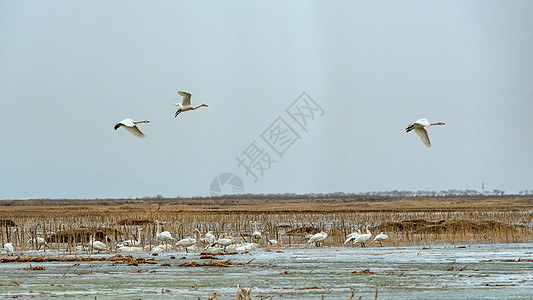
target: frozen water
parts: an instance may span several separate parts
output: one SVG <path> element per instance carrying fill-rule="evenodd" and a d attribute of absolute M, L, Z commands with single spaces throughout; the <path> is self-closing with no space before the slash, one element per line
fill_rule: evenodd
<path fill-rule="evenodd" d="M 0 263 L 0 284 L 16 281 L 20 286 L 0 286 L 0 295 L 11 297 L 64 297 L 110 299 L 152 298 L 205 299 L 214 292 L 219 293 L 219 299 L 236 299 L 238 283 L 244 288 L 251 288 L 253 298 L 261 295 L 287 299 L 321 299 L 322 295 L 327 299 L 347 299 L 354 291 L 354 299 L 374 297 L 377 289 L 379 298 L 411 299 L 465 299 L 478 298 L 501 299 L 533 298 L 533 262 L 504 262 L 502 260 L 533 259 L 533 244 L 482 244 L 466 245 L 466 248 L 440 244 L 425 248 L 420 246 L 404 247 L 371 247 L 367 248 L 341 247 L 320 247 L 265 249 L 253 250 L 247 253 L 219 256 L 219 261 L 230 260 L 234 264 L 226 268 L 214 267 L 177 267 L 181 263 L 193 261 L 205 263 L 210 261 L 199 259 L 199 253 L 187 253 L 183 252 L 161 253 L 155 257 L 157 264 L 140 264 L 136 266 L 119 265 L 113 266 L 111 262 L 60 262 L 32 263 L 31 266 L 43 266 L 45 271 L 25 271 L 17 269 L 29 267 L 30 263 Z M 146 253 L 135 253 L 134 257 L 152 257 Z M 48 250 L 44 255 L 53 256 L 59 255 Z M 357 273 L 367 269 L 373 273 Z M 103 254 L 91 256 L 110 256 L 115 254 Z M 160 265 L 169 262 L 169 268 Z"/>

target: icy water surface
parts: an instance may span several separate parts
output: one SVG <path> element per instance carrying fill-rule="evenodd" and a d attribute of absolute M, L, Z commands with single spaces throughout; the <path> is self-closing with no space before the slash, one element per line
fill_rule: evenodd
<path fill-rule="evenodd" d="M 377 290 L 379 299 L 469 299 L 476 298 L 499 299 L 533 299 L 533 262 L 522 261 L 506 262 L 504 260 L 533 260 L 533 244 L 482 244 L 468 245 L 464 248 L 451 245 L 434 245 L 424 250 L 422 246 L 404 247 L 372 247 L 366 248 L 340 247 L 300 248 L 260 249 L 241 254 L 219 256 L 218 261 L 230 260 L 233 264 L 228 267 L 177 267 L 181 263 L 193 261 L 206 264 L 210 259 L 200 259 L 198 252 L 190 253 L 180 252 L 162 253 L 155 257 L 156 264 L 141 264 L 137 266 L 117 265 L 113 266 L 111 262 L 61 262 L 31 263 L 34 266 L 42 266 L 46 270 L 34 271 L 17 270 L 29 267 L 30 263 L 6 263 L 0 264 L 0 284 L 17 282 L 20 286 L 0 286 L 0 295 L 4 297 L 36 298 L 71 297 L 78 299 L 151 299 L 157 298 L 188 299 L 207 299 L 213 292 L 217 292 L 220 299 L 236 299 L 237 285 L 251 289 L 253 299 L 269 298 L 280 299 L 347 299 L 354 292 L 354 299 L 374 299 Z M 139 253 L 132 256 L 147 258 L 153 257 L 146 253 Z M 48 251 L 44 255 L 58 256 Z"/>

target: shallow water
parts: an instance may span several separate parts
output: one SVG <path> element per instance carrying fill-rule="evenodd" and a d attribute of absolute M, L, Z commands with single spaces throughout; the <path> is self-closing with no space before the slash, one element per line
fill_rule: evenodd
<path fill-rule="evenodd" d="M 43 266 L 45 271 L 24 271 L 16 269 L 29 267 L 30 263 L 4 263 L 0 265 L 0 284 L 15 281 L 21 286 L 0 286 L 0 295 L 10 297 L 72 297 L 80 299 L 149 299 L 153 298 L 206 299 L 214 292 L 218 293 L 220 299 L 236 299 L 237 283 L 244 288 L 253 287 L 251 291 L 252 297 L 260 300 L 260 296 L 289 299 L 348 299 L 353 291 L 355 298 L 374 299 L 377 289 L 379 298 L 412 299 L 469 299 L 473 298 L 504 299 L 533 298 L 533 262 L 504 262 L 500 260 L 533 259 L 533 244 L 474 244 L 462 248 L 452 245 L 434 245 L 425 250 L 421 246 L 405 247 L 371 247 L 367 248 L 339 247 L 272 248 L 272 250 L 260 249 L 241 254 L 219 256 L 219 261 L 230 260 L 235 264 L 225 268 L 215 267 L 177 267 L 181 263 L 193 261 L 205 263 L 210 260 L 199 260 L 199 252 L 190 253 L 178 252 L 161 253 L 155 257 L 157 264 L 122 265 L 112 266 L 112 262 L 61 262 L 31 263 L 32 266 Z M 132 256 L 148 258 L 152 256 L 146 253 L 139 253 Z M 356 273 L 368 269 L 376 274 Z M 56 256 L 59 254 L 48 251 L 43 255 Z M 164 263 L 171 263 L 170 267 L 160 266 Z M 115 254 L 91 255 L 94 256 L 111 256 Z"/>

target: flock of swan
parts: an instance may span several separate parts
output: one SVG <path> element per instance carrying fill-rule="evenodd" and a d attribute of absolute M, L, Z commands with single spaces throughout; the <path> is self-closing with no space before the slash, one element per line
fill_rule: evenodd
<path fill-rule="evenodd" d="M 344 245 L 350 241 L 352 241 L 354 245 L 355 244 L 360 244 L 362 248 L 363 247 L 366 247 L 366 242 L 367 242 L 372 239 L 372 234 L 369 229 L 369 228 L 368 224 L 365 228 L 365 234 L 364 232 L 363 234 L 359 228 L 357 232 L 353 232 L 348 235 L 346 241 L 345 239 Z M 387 235 L 382 232 L 379 233 L 381 234 L 376 235 L 373 241 L 374 242 L 379 242 L 382 247 L 383 245 L 382 243 L 388 240 L 388 235 Z"/>
<path fill-rule="evenodd" d="M 144 228 L 137 228 L 136 235 L 132 234 L 133 239 L 125 240 L 116 244 L 116 248 L 117 252 L 164 252 L 182 248 L 188 253 L 191 247 L 196 247 L 196 249 L 204 249 L 219 247 L 225 252 L 229 247 L 231 250 L 242 251 L 258 249 L 261 238 L 265 237 L 265 243 L 274 246 L 278 246 L 278 241 L 274 239 L 270 239 L 257 228 L 257 223 L 254 221 L 254 231 L 249 235 L 251 239 L 248 243 L 242 235 L 237 239 L 226 233 L 221 234 L 217 239 L 211 230 L 203 235 L 198 229 L 194 229 L 195 233 L 194 236 L 188 236 L 177 241 L 169 231 L 161 231 L 161 226 L 159 220 L 154 220 L 156 227 L 155 239 L 156 245 L 150 245 L 141 242 L 142 240 L 141 234 Z M 366 247 L 366 243 L 371 240 L 372 236 L 368 225 L 364 229 L 365 233 L 362 233 L 360 229 L 348 235 L 343 245 L 344 246 L 351 241 L 355 245 Z M 108 251 L 110 251 L 112 247 L 101 241 L 96 240 L 94 236 L 90 235 L 88 245 L 82 246 L 78 246 L 79 250 L 91 250 L 98 253 Z M 304 236 L 308 240 L 308 244 L 314 244 L 318 247 L 322 246 L 328 237 L 328 233 L 322 231 L 315 234 L 308 234 Z M 28 244 L 34 245 L 37 250 L 50 248 L 43 237 L 35 237 L 28 241 Z M 14 255 L 15 249 L 14 245 L 8 242 L 2 246 L 7 255 Z M 383 247 L 382 243 L 388 240 L 388 236 L 382 232 L 374 237 L 373 242 L 378 242 Z"/>
<path fill-rule="evenodd" d="M 114 129 L 116 130 L 121 127 L 127 130 L 131 133 L 138 137 L 142 138 L 145 136 L 140 130 L 137 126 L 137 124 L 146 123 L 150 123 L 150 121 L 148 120 L 135 121 L 130 118 L 127 118 L 115 124 Z M 191 105 L 191 94 L 183 91 L 178 91 L 178 94 L 182 96 L 182 103 L 172 103 L 173 106 L 177 106 L 178 108 L 174 116 L 177 117 L 180 113 L 192 110 L 195 110 L 201 107 L 208 107 L 208 104 L 202 104 L 196 107 Z"/>
<path fill-rule="evenodd" d="M 233 250 L 249 250 L 257 248 L 259 242 L 263 236 L 260 230 L 257 229 L 257 223 L 254 221 L 254 230 L 250 235 L 252 242 L 237 243 L 235 238 L 225 233 L 216 238 L 212 231 L 208 231 L 202 238 L 192 237 L 189 236 L 176 242 L 174 246 L 185 249 L 188 254 L 188 248 L 196 245 L 198 240 L 207 245 L 204 249 L 217 246 L 222 247 L 224 252 L 231 245 L 236 244 Z M 361 233 L 360 229 L 355 232 L 350 233 L 343 245 L 344 247 L 348 242 L 352 241 L 354 245 L 360 244 L 361 247 L 366 247 L 366 242 L 371 241 L 372 235 L 369 229 L 369 224 L 365 228 L 365 233 Z M 156 220 L 157 231 L 156 236 L 156 240 L 164 241 L 166 246 L 160 245 L 147 250 L 154 252 L 171 249 L 172 245 L 167 244 L 175 240 L 168 231 L 161 232 L 159 221 Z M 312 235 L 310 233 L 305 236 L 308 240 L 308 244 L 314 244 L 318 247 L 322 246 L 324 241 L 328 238 L 328 233 L 322 231 Z M 132 246 L 139 247 L 140 235 L 140 231 L 138 231 L 139 236 L 135 242 L 128 240 L 118 245 L 118 251 L 144 250 L 140 248 L 131 249 Z M 382 232 L 374 237 L 373 242 L 379 242 L 380 246 L 389 239 L 388 235 Z M 275 246 L 278 244 L 277 240 L 269 239 L 267 235 L 266 241 L 270 245 Z M 198 229 L 194 229 L 200 236 L 201 234 Z M 99 250 L 95 246 L 94 250 Z"/>
<path fill-rule="evenodd" d="M 445 122 L 430 123 L 427 118 L 421 118 L 407 126 L 406 133 L 413 131 L 418 134 L 424 144 L 429 148 L 431 144 L 426 128 L 436 125 L 445 125 Z M 149 120 L 134 121 L 129 117 L 115 124 L 114 129 L 116 130 L 122 127 L 134 135 L 141 138 L 145 136 L 136 124 L 150 123 Z M 236 242 L 234 238 L 225 234 L 216 239 L 212 232 L 207 232 L 203 240 L 210 246 L 218 246 L 223 247 L 224 252 L 228 246 Z M 183 91 L 177 91 L 182 98 L 182 103 L 172 103 L 172 105 L 179 107 L 175 113 L 176 118 L 180 113 L 197 109 L 201 107 L 208 107 L 207 103 L 195 107 L 191 105 L 191 94 Z M 166 231 L 161 232 L 159 221 L 156 220 L 157 231 L 156 236 L 156 241 L 163 243 L 150 250 L 154 252 L 161 251 L 168 249 L 168 244 L 175 241 L 170 232 Z M 371 239 L 372 235 L 367 225 L 364 234 L 359 230 L 348 235 L 344 245 L 350 241 L 354 244 L 360 244 L 362 247 L 366 247 L 366 243 Z M 131 251 L 139 248 L 140 233 L 142 228 L 138 231 L 139 237 L 137 240 L 128 240 L 119 245 L 119 250 L 127 251 Z M 314 243 L 317 247 L 321 246 L 328 236 L 326 232 L 320 232 L 313 235 L 308 235 L 308 243 L 312 244 Z M 189 248 L 196 244 L 197 239 L 192 237 L 187 237 L 176 242 L 174 246 L 184 248 L 187 253 Z M 104 243 L 97 241 L 91 235 L 90 240 L 90 247 L 97 251 L 106 251 L 108 247 Z M 257 228 L 257 224 L 254 222 L 254 230 L 251 235 L 253 242 L 258 242 L 262 237 L 261 233 Z M 38 249 L 48 246 L 42 237 L 36 237 L 29 243 L 35 243 Z M 373 241 L 381 244 L 388 239 L 387 235 L 382 232 L 375 236 Z M 13 244 L 8 242 L 3 245 L 5 252 L 9 255 L 14 254 L 14 248 Z M 267 238 L 267 242 L 272 245 L 276 245 L 278 241 Z"/>
<path fill-rule="evenodd" d="M 445 122 L 430 123 L 427 118 L 421 118 L 413 123 L 409 124 L 406 130 L 407 133 L 414 130 L 420 137 L 422 141 L 428 148 L 431 147 L 431 144 L 426 128 L 436 125 L 445 125 Z M 145 123 L 149 123 L 151 121 L 147 120 L 135 121 L 130 118 L 127 118 L 115 124 L 114 129 L 116 130 L 121 127 L 125 128 L 127 130 L 131 133 L 138 137 L 142 138 L 145 136 L 140 130 L 137 126 L 137 124 Z M 178 91 L 178 94 L 182 96 L 182 103 L 172 103 L 173 106 L 177 106 L 178 108 L 175 114 L 176 118 L 180 113 L 192 110 L 195 110 L 201 107 L 208 107 L 207 103 L 195 107 L 191 105 L 191 94 L 187 92 L 182 91 Z"/>

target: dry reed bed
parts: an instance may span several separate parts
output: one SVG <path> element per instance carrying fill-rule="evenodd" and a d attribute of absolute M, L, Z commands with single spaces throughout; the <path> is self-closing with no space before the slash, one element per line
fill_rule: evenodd
<path fill-rule="evenodd" d="M 111 257 L 94 257 L 72 256 L 61 256 L 57 257 L 39 256 L 29 256 L 5 257 L 0 257 L 0 263 L 9 263 L 20 262 L 24 263 L 39 262 L 85 262 L 108 261 L 113 262 L 116 264 L 121 264 L 136 265 L 145 263 L 146 264 L 156 264 L 155 259 L 153 258 L 134 258 L 130 255 L 115 255 Z"/>
<path fill-rule="evenodd" d="M 76 215 L 123 212 L 128 212 L 132 214 L 139 212 L 155 211 L 158 207 L 162 207 L 164 212 L 205 212 L 225 214 L 229 212 L 248 213 L 269 211 L 274 212 L 349 212 L 353 211 L 366 212 L 412 212 L 465 211 L 469 210 L 482 211 L 521 211 L 533 209 L 533 196 L 520 196 L 522 197 L 492 198 L 464 198 L 460 197 L 444 198 L 400 198 L 395 200 L 389 199 L 381 201 L 374 200 L 370 202 L 362 201 L 358 199 L 288 199 L 284 200 L 274 199 L 269 200 L 247 199 L 234 200 L 235 204 L 222 204 L 228 201 L 201 199 L 167 199 L 159 201 L 126 200 L 120 199 L 106 201 L 96 200 L 0 200 L 0 213 L 6 213 L 11 217 L 26 215 L 30 210 L 35 217 L 48 217 L 61 216 L 65 213 L 71 216 Z"/>
<path fill-rule="evenodd" d="M 342 203 L 323 204 L 275 203 L 269 207 L 264 205 L 210 206 L 165 205 L 161 207 L 156 203 L 112 205 L 13 206 L 0 207 L 0 219 L 4 221 L 4 226 L 0 227 L 0 241 L 12 242 L 17 249 L 35 249 L 37 245 L 30 245 L 31 237 L 40 236 L 46 238 L 52 249 L 74 251 L 76 247 L 87 242 L 91 234 L 99 241 L 106 241 L 113 252 L 117 243 L 134 237 L 140 232 L 143 245 L 155 245 L 156 220 L 161 221 L 162 230 L 169 230 L 177 240 L 195 234 L 195 228 L 204 233 L 211 230 L 216 234 L 227 233 L 237 238 L 243 237 L 248 243 L 256 222 L 265 237 L 259 242 L 260 246 L 268 246 L 267 239 L 276 239 L 282 246 L 300 246 L 307 243 L 304 234 L 324 231 L 330 234 L 325 244 L 331 246 L 343 245 L 346 235 L 368 224 L 374 235 L 382 231 L 389 235 L 389 245 L 410 245 L 434 243 L 487 243 L 532 242 L 533 204 L 522 199 L 499 201 L 491 199 L 475 202 L 431 200 L 419 201 L 403 201 L 376 203 Z"/>

